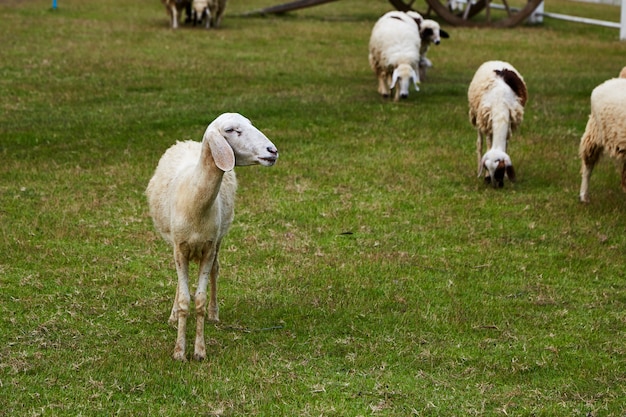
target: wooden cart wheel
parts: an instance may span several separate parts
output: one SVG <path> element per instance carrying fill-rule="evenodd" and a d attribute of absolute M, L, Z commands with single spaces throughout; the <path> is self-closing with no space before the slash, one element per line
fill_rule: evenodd
<path fill-rule="evenodd" d="M 512 27 L 524 22 L 540 4 L 544 0 L 466 0 L 425 0 L 430 10 L 434 11 L 437 15 L 448 23 L 455 26 L 496 27 Z M 415 0 L 388 0 L 396 9 L 402 11 L 415 10 L 414 5 Z"/>

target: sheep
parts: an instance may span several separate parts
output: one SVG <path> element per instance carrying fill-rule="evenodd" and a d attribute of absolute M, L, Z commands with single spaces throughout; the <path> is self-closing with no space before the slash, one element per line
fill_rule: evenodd
<path fill-rule="evenodd" d="M 210 28 L 211 17 L 208 0 L 192 0 L 192 17 L 193 25 L 196 26 L 196 24 L 201 24 L 204 19 L 206 29 Z"/>
<path fill-rule="evenodd" d="M 190 8 L 191 6 L 191 0 L 162 0 L 162 4 L 163 3 L 170 18 L 171 28 L 173 29 L 177 29 L 179 24 L 179 16 L 181 11 L 185 8 L 188 16 L 191 12 Z"/>
<path fill-rule="evenodd" d="M 591 94 L 591 112 L 579 146 L 579 153 L 582 163 L 582 177 L 579 198 L 582 203 L 589 203 L 589 196 L 588 192 L 589 180 L 595 165 L 603 153 L 607 153 L 611 157 L 617 160 L 622 165 L 621 180 L 621 188 L 626 193 L 626 66 L 620 73 L 620 77 L 608 80 L 596 87 Z"/>
<path fill-rule="evenodd" d="M 521 75 L 511 64 L 501 61 L 487 61 L 478 68 L 471 82 L 468 90 L 469 112 L 470 121 L 477 130 L 478 177 L 482 174 L 484 168 L 488 169 L 484 180 L 496 187 L 502 187 L 505 173 L 511 181 L 515 182 L 515 172 L 510 158 L 506 152 L 507 142 L 511 135 L 519 126 L 523 120 L 524 108 L 528 97 L 526 85 Z M 483 142 L 485 138 L 490 151 L 482 155 Z"/>
<path fill-rule="evenodd" d="M 412 80 L 416 91 L 419 91 L 418 83 L 420 83 L 418 69 L 420 54 L 421 39 L 419 32 L 419 25 L 423 19 L 416 11 L 407 13 L 396 11 L 391 11 L 382 16 L 373 27 L 369 43 L 369 62 L 378 79 L 378 92 L 384 97 L 390 97 L 391 91 L 395 88 L 394 102 L 401 98 L 407 98 L 409 93 L 409 85 Z"/>
<path fill-rule="evenodd" d="M 433 66 L 431 61 L 426 56 L 429 49 L 432 44 L 439 45 L 442 38 L 449 38 L 449 34 L 445 30 L 441 29 L 439 23 L 431 19 L 424 19 L 420 25 L 420 29 L 421 45 L 420 50 L 419 71 L 420 79 L 424 81 L 426 74 L 426 70 Z"/>
<path fill-rule="evenodd" d="M 235 165 L 241 166 L 254 165 L 273 166 L 278 158 L 278 151 L 272 142 L 247 119 L 238 113 L 224 113 L 208 125 L 201 142 L 193 141 L 177 142 L 163 154 L 147 187 L 146 192 L 150 214 L 156 228 L 167 242 L 172 245 L 178 279 L 175 298 L 169 321 L 178 324 L 177 337 L 173 357 L 177 360 L 185 360 L 185 344 L 186 320 L 189 313 L 190 295 L 188 283 L 189 261 L 197 261 L 199 265 L 198 282 L 194 298 L 196 317 L 196 334 L 193 359 L 198 360 L 207 358 L 204 337 L 204 321 L 206 312 L 207 288 L 210 279 L 210 297 L 208 301 L 208 320 L 219 321 L 217 298 L 217 280 L 219 272 L 218 254 L 222 240 L 234 218 L 234 202 L 237 183 L 233 169 Z"/>
<path fill-rule="evenodd" d="M 211 22 L 210 26 L 214 28 L 218 28 L 221 24 L 223 14 L 226 8 L 227 0 L 208 0 L 209 13 L 211 18 L 210 20 Z"/>

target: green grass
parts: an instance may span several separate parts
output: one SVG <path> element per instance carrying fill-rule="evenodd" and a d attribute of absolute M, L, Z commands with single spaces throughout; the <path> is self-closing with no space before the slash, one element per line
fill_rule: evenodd
<path fill-rule="evenodd" d="M 0 252 L 0 416 L 114 415 L 329 416 L 622 416 L 626 407 L 626 221 L 625 202 L 614 163 L 604 159 L 592 175 L 590 205 L 578 204 L 579 172 L 578 143 L 587 121 L 590 90 L 625 66 L 626 46 L 616 30 L 548 19 L 540 26 L 503 30 L 446 28 L 453 36 L 428 54 L 435 64 L 420 90 L 399 104 L 380 99 L 367 59 L 367 39 L 377 17 L 392 7 L 385 1 L 344 0 L 278 17 L 242 17 L 241 13 L 275 3 L 258 0 L 231 2 L 221 30 L 168 29 L 166 13 L 157 0 L 60 1 L 58 10 L 50 11 L 50 1 L 0 1 Z M 240 185 L 235 222 L 223 245 L 219 297 L 222 322 L 207 329 L 208 361 L 180 363 L 171 360 L 176 331 L 166 324 L 174 294 L 175 273 L 170 250 L 151 225 L 143 192 L 162 152 L 178 139 L 200 139 L 207 124 L 224 111 L 237 111 L 249 117 L 279 148 L 282 157 L 274 168 L 237 168 Z M 466 90 L 476 68 L 488 58 L 511 61 L 526 78 L 530 95 L 523 124 L 510 143 L 510 152 L 519 181 L 494 191 L 475 176 L 475 133 L 468 120 Z M 620 8 L 550 0 L 547 11 L 618 21 Z"/>

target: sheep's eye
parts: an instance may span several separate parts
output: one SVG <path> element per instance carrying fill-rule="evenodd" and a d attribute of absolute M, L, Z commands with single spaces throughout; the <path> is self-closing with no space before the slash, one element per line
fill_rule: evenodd
<path fill-rule="evenodd" d="M 235 131 L 235 129 L 233 128 L 226 128 L 225 131 L 227 133 L 231 133 Z"/>

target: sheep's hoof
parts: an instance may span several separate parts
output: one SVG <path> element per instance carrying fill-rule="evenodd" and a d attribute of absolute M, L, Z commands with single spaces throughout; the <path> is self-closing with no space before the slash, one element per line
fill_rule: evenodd
<path fill-rule="evenodd" d="M 207 320 L 216 323 L 220 321 L 219 318 L 219 309 L 216 308 L 216 309 L 209 308 L 207 314 Z"/>
<path fill-rule="evenodd" d="M 579 199 L 580 203 L 588 204 L 590 201 L 588 197 L 586 196 L 581 196 L 583 195 L 579 196 Z"/>
<path fill-rule="evenodd" d="M 485 185 L 490 185 L 491 183 L 491 178 L 490 176 L 486 176 L 485 175 L 484 180 Z"/>
<path fill-rule="evenodd" d="M 206 358 L 206 352 L 202 353 L 203 352 L 196 352 L 195 354 L 194 352 L 193 359 L 196 361 L 204 361 Z"/>
<path fill-rule="evenodd" d="M 173 359 L 179 361 L 186 362 L 186 359 L 184 350 L 175 349 L 173 356 Z"/>

